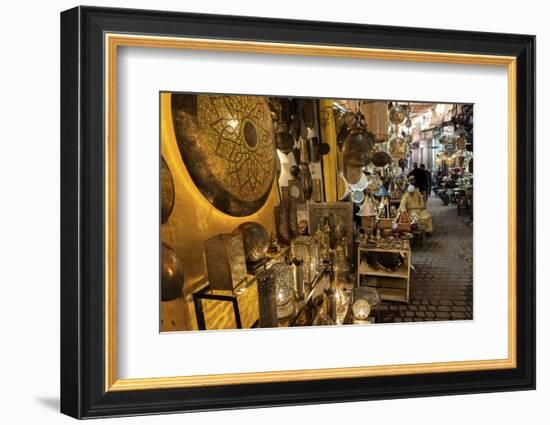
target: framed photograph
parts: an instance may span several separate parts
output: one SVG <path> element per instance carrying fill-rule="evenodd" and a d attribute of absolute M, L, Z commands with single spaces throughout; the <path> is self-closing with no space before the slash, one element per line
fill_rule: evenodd
<path fill-rule="evenodd" d="M 79 7 L 61 13 L 61 248 L 61 412 L 82 418 L 535 389 L 535 36 L 137 10 Z"/>

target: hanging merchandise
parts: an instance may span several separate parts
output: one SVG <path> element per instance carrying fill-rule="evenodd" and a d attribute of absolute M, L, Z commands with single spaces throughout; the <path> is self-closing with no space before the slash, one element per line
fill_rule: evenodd
<path fill-rule="evenodd" d="M 295 139 L 292 133 L 292 127 L 295 116 L 293 103 L 290 99 L 282 98 L 268 98 L 269 104 L 272 116 L 275 132 L 275 140 L 276 148 L 285 154 L 288 154 L 293 148 L 295 143 Z"/>
<path fill-rule="evenodd" d="M 311 173 L 308 164 L 303 163 L 299 165 L 300 174 L 299 172 L 299 180 L 300 180 L 304 196 L 306 200 L 310 200 L 312 196 L 313 189 L 313 185 Z"/>
<path fill-rule="evenodd" d="M 374 153 L 372 157 L 372 162 L 375 166 L 379 167 L 383 167 L 391 163 L 392 159 L 390 155 L 386 152 L 384 151 L 381 151 Z"/>
<path fill-rule="evenodd" d="M 343 159 L 345 164 L 351 167 L 366 167 L 371 161 L 371 157 L 374 146 L 374 142 L 372 134 L 367 131 L 365 119 L 361 112 L 356 113 L 353 125 L 342 146 Z"/>
<path fill-rule="evenodd" d="M 299 139 L 299 144 L 300 154 L 299 159 L 301 164 L 309 164 L 311 161 L 311 147 L 308 139 L 302 138 Z"/>
<path fill-rule="evenodd" d="M 342 150 L 344 161 L 347 165 L 355 167 L 363 167 L 368 165 L 371 161 L 371 154 L 374 144 L 372 137 L 370 136 L 365 127 L 358 127 L 354 128 L 344 142 Z"/>
<path fill-rule="evenodd" d="M 408 150 L 408 146 L 404 139 L 400 137 L 393 137 L 389 142 L 389 152 L 393 159 L 398 160 L 403 159 L 406 157 Z"/>
<path fill-rule="evenodd" d="M 372 194 L 373 194 L 379 190 L 382 184 L 382 182 L 381 178 L 377 175 L 371 175 L 367 176 L 367 191 Z"/>
<path fill-rule="evenodd" d="M 362 103 L 361 109 L 368 125 L 369 132 L 373 134 L 374 143 L 378 144 L 387 142 L 388 138 L 388 104 L 384 101 L 368 101 Z"/>
<path fill-rule="evenodd" d="M 473 153 L 464 149 L 460 150 L 458 150 L 455 154 L 458 161 L 459 166 L 467 169 L 470 162 L 473 157 Z"/>
<path fill-rule="evenodd" d="M 406 111 L 404 107 L 397 104 L 393 105 L 395 106 L 392 106 L 388 113 L 388 118 L 391 124 L 395 125 L 399 125 L 403 123 L 406 119 L 407 115 Z"/>

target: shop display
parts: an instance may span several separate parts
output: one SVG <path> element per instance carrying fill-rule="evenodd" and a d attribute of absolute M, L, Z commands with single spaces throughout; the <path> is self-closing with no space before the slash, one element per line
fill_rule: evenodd
<path fill-rule="evenodd" d="M 376 307 L 380 304 L 381 300 L 377 290 L 371 287 L 364 286 L 354 288 L 352 294 L 352 306 L 351 306 L 353 318 L 352 323 L 355 324 L 367 324 L 374 323 L 376 312 Z"/>
<path fill-rule="evenodd" d="M 389 142 L 389 152 L 392 157 L 397 160 L 404 159 L 407 155 L 408 150 L 408 146 L 405 140 L 401 137 L 393 137 Z"/>
<path fill-rule="evenodd" d="M 295 129 L 295 107 L 293 101 L 287 98 L 268 98 L 268 102 L 273 120 L 275 135 L 275 140 L 276 148 L 286 154 L 290 153 L 295 144 L 294 127 Z"/>
<path fill-rule="evenodd" d="M 280 247 L 279 246 L 277 238 L 274 232 L 271 232 L 269 242 L 268 252 L 273 254 L 279 252 Z"/>
<path fill-rule="evenodd" d="M 305 282 L 311 283 L 316 276 L 319 266 L 319 250 L 317 242 L 315 238 L 311 236 L 301 236 L 291 240 L 291 254 L 293 258 L 300 259 L 303 263 L 303 274 Z"/>
<path fill-rule="evenodd" d="M 443 180 L 449 205 L 456 205 L 457 213 L 471 212 L 473 176 L 470 169 L 473 144 L 470 109 L 455 105 L 353 100 L 322 100 L 245 96 L 172 95 L 168 96 L 176 143 L 191 180 L 183 184 L 175 181 L 163 159 L 161 166 L 161 198 L 163 235 L 181 249 L 180 241 L 187 236 L 166 219 L 177 190 L 183 190 L 187 199 L 197 195 L 187 192 L 196 187 L 213 207 L 191 220 L 202 229 L 205 261 L 202 281 L 194 275 L 189 291 L 205 302 L 218 291 L 238 296 L 255 281 L 258 286 L 257 300 L 252 302 L 260 317 L 258 327 L 277 327 L 340 324 L 370 324 L 390 318 L 376 309 L 379 303 L 398 302 L 406 304 L 410 298 L 411 247 L 425 249 L 424 241 L 433 231 L 427 206 L 429 180 L 439 195 Z M 197 253 L 186 246 L 183 258 Z M 416 160 L 428 162 L 428 170 L 419 166 Z M 228 318 L 211 323 L 231 323 Z M 437 180 L 436 170 L 446 178 Z M 217 230 L 208 234 L 209 225 Z M 206 292 L 199 282 L 208 284 Z M 171 214 L 186 214 L 181 209 Z M 273 279 L 273 294 L 268 290 Z"/>
<path fill-rule="evenodd" d="M 352 308 L 353 314 L 355 319 L 360 320 L 362 321 L 367 319 L 367 318 L 370 314 L 371 310 L 371 306 L 367 300 L 363 299 L 358 299 L 353 303 Z"/>
<path fill-rule="evenodd" d="M 388 117 L 391 124 L 396 125 L 402 124 L 406 118 L 407 116 L 405 108 L 402 105 L 394 104 L 388 113 Z"/>
<path fill-rule="evenodd" d="M 290 220 L 289 213 L 288 202 L 286 202 L 274 207 L 275 225 L 276 229 L 277 239 L 281 244 L 288 245 L 290 244 L 291 235 L 290 228 Z"/>
<path fill-rule="evenodd" d="M 408 303 L 410 298 L 411 257 L 410 246 L 408 240 L 402 240 L 396 241 L 393 239 L 384 239 L 381 244 L 376 241 L 359 245 L 357 255 L 357 287 L 366 287 L 376 291 L 382 300 Z"/>
<path fill-rule="evenodd" d="M 378 151 L 380 152 L 375 152 L 372 157 L 372 162 L 375 166 L 380 167 L 386 166 L 387 165 L 391 163 L 392 159 L 392 158 L 387 152 L 383 151 Z"/>
<path fill-rule="evenodd" d="M 300 138 L 299 141 L 299 163 L 307 165 L 311 162 L 312 151 L 311 142 L 309 139 L 305 138 Z"/>
<path fill-rule="evenodd" d="M 396 231 L 401 232 L 410 232 L 411 228 L 412 221 L 411 218 L 407 212 L 408 211 L 400 211 L 396 219 Z"/>
<path fill-rule="evenodd" d="M 259 328 L 269 328 L 278 326 L 277 307 L 277 288 L 275 280 L 275 272 L 272 270 L 262 270 L 257 276 L 259 311 Z"/>
<path fill-rule="evenodd" d="M 361 190 L 354 190 L 352 191 L 351 192 L 351 201 L 356 204 L 361 204 L 365 199 L 365 195 L 363 191 Z"/>
<path fill-rule="evenodd" d="M 351 260 L 352 247 L 353 241 L 353 206 L 351 202 L 329 202 L 327 203 L 313 203 L 309 204 L 309 222 L 310 228 L 315 229 L 322 223 L 323 226 L 328 225 L 328 229 L 330 229 L 330 240 L 331 248 L 334 248 L 334 236 L 332 232 L 336 225 L 337 220 L 341 220 L 341 226 L 346 239 L 347 252 L 349 255 L 348 259 Z"/>
<path fill-rule="evenodd" d="M 371 101 L 361 103 L 361 110 L 365 118 L 365 120 L 368 125 L 368 130 L 372 133 L 374 142 L 378 144 L 387 142 L 388 138 L 388 129 L 389 125 L 388 120 L 388 103 L 383 101 Z"/>
<path fill-rule="evenodd" d="M 312 196 L 313 186 L 311 173 L 309 167 L 307 163 L 303 163 L 299 164 L 300 172 L 299 178 L 305 200 L 310 200 Z"/>
<path fill-rule="evenodd" d="M 369 197 L 365 199 L 359 210 L 356 215 L 361 217 L 361 226 L 364 231 L 372 233 L 374 227 L 376 214 L 374 203 L 373 199 Z"/>
<path fill-rule="evenodd" d="M 372 138 L 364 127 L 358 125 L 358 126 L 352 129 L 344 142 L 342 148 L 343 159 L 346 164 L 353 167 L 366 167 L 371 161 L 371 156 L 374 144 Z"/>
<path fill-rule="evenodd" d="M 346 276 L 351 270 L 351 266 L 348 260 L 346 252 L 346 245 L 339 244 L 336 248 L 335 247 L 333 266 L 334 271 L 338 274 L 339 277 Z"/>
<path fill-rule="evenodd" d="M 304 261 L 299 257 L 295 257 L 293 261 L 294 283 L 294 288 L 295 298 L 300 301 L 304 299 L 306 290 L 305 283 L 306 280 L 304 274 L 304 268 L 305 270 Z"/>
<path fill-rule="evenodd" d="M 313 178 L 312 181 L 312 193 L 311 200 L 315 202 L 322 202 L 323 200 L 322 183 L 321 179 L 317 178 Z"/>
<path fill-rule="evenodd" d="M 335 324 L 334 321 L 329 314 L 325 311 L 324 307 L 321 306 L 316 309 L 315 317 L 312 323 L 312 326 L 330 326 Z"/>
<path fill-rule="evenodd" d="M 288 317 L 294 311 L 293 296 L 294 285 L 292 267 L 284 262 L 280 262 L 272 265 L 270 270 L 272 270 L 275 276 L 276 292 L 276 298 L 278 314 L 279 319 Z"/>
<path fill-rule="evenodd" d="M 272 138 L 273 126 L 271 115 L 266 98 L 259 96 L 224 96 L 175 94 L 171 96 L 173 125 L 181 157 L 194 183 L 208 201 L 218 209 L 232 216 L 246 216 L 258 211 L 265 203 L 272 189 L 276 168 L 276 153 Z"/>
<path fill-rule="evenodd" d="M 288 200 L 288 215 L 289 219 L 288 220 L 291 238 L 295 238 L 295 237 L 299 236 L 298 223 L 298 200 L 291 196 Z"/>
<path fill-rule="evenodd" d="M 301 181 L 302 180 L 297 180 L 291 179 L 293 180 L 288 180 L 288 196 L 295 199 L 300 203 L 305 202 L 305 198 L 304 191 Z"/>
<path fill-rule="evenodd" d="M 255 263 L 264 259 L 269 245 L 269 236 L 267 230 L 260 224 L 253 222 L 243 222 L 235 230 L 236 233 L 240 233 L 242 235 L 245 254 L 247 264 Z"/>
<path fill-rule="evenodd" d="M 330 261 L 330 226 L 327 231 L 322 230 L 326 225 L 328 226 L 328 217 L 326 217 L 322 228 L 320 223 L 318 223 L 317 230 L 315 233 L 314 237 L 317 243 L 319 251 L 319 256 L 322 261 Z"/>
<path fill-rule="evenodd" d="M 243 236 L 240 234 L 222 234 L 216 235 L 204 242 L 204 247 L 209 284 L 212 289 L 233 291 L 246 277 L 246 269 L 245 254 L 243 240 Z"/>

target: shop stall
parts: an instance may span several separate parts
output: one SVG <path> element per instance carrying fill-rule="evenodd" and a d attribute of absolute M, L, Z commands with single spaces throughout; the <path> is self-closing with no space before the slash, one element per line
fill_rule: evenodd
<path fill-rule="evenodd" d="M 472 150 L 470 110 L 462 105 L 421 104 L 402 102 L 163 93 L 161 97 L 161 294 L 161 331 L 261 328 L 379 323 L 388 303 L 410 304 L 414 278 L 415 250 L 420 249 L 433 230 L 428 205 L 432 186 L 419 188 L 413 164 L 422 161 L 430 164 L 425 171 L 442 201 L 457 207 L 458 214 L 471 214 L 473 199 Z"/>

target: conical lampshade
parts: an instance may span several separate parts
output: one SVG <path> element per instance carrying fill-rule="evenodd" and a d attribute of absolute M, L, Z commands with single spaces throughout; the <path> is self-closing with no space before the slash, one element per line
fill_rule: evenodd
<path fill-rule="evenodd" d="M 387 196 L 389 195 L 387 190 L 386 189 L 384 185 L 381 185 L 380 189 L 377 191 L 375 195 L 378 197 L 382 197 Z"/>
<path fill-rule="evenodd" d="M 369 200 L 367 199 L 361 206 L 359 211 L 358 211 L 356 215 L 359 216 L 374 216 L 375 214 L 373 209 Z"/>

